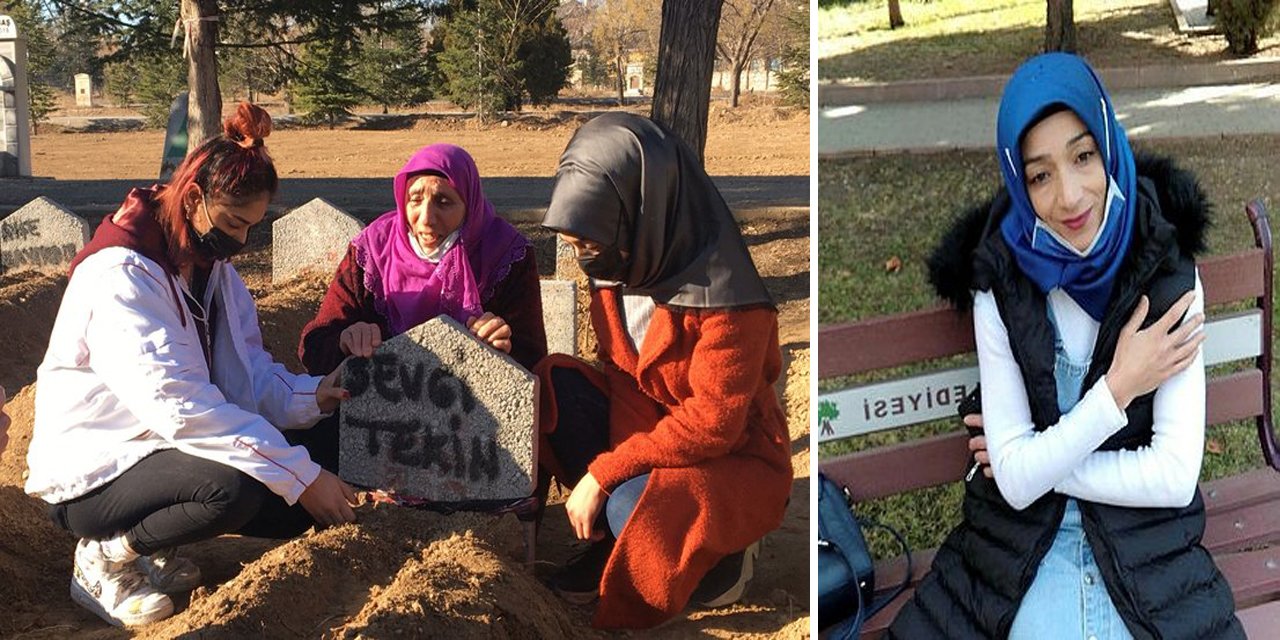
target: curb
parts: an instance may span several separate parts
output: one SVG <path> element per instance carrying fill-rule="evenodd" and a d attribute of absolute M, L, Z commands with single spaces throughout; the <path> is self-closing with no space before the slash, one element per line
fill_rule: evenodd
<path fill-rule="evenodd" d="M 1008 74 L 1002 75 L 926 79 L 884 83 L 864 84 L 820 83 L 818 101 L 820 107 L 841 106 L 871 103 L 941 101 L 957 99 L 999 97 L 1008 78 Z M 1280 81 L 1280 58 L 1249 60 L 1233 60 L 1213 64 L 1177 65 L 1158 65 L 1139 67 L 1113 68 L 1098 70 L 1108 91 L 1149 88 L 1202 86 L 1206 85 Z"/>

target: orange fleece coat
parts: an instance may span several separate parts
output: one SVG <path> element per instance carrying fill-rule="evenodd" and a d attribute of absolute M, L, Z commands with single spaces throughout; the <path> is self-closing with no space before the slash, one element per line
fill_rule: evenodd
<path fill-rule="evenodd" d="M 619 309 L 620 299 L 615 289 L 593 291 L 591 313 L 602 369 L 562 354 L 551 355 L 536 367 L 543 392 L 540 430 L 545 434 L 555 430 L 556 411 L 550 376 L 552 367 L 578 368 L 610 398 L 610 451 L 597 456 L 588 469 L 607 492 L 631 478 L 651 471 L 647 486 L 615 547 L 604 572 L 594 626 L 605 628 L 650 628 L 681 612 L 703 575 L 724 556 L 741 550 L 781 524 L 792 481 L 787 424 L 773 386 L 782 371 L 776 311 L 767 307 L 734 310 L 657 307 L 638 354 L 628 338 Z M 559 468 L 544 437 L 541 460 L 557 476 Z"/>

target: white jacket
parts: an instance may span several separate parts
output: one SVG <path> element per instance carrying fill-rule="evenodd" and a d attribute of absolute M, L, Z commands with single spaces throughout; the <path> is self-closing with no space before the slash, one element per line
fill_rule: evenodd
<path fill-rule="evenodd" d="M 264 351 L 254 302 L 238 273 L 226 261 L 215 262 L 203 302 L 207 310 L 213 302 L 212 377 L 206 363 L 193 317 L 175 295 L 186 284 L 140 253 L 123 247 L 109 247 L 92 254 L 77 267 L 63 297 L 44 359 L 38 370 L 34 434 L 28 455 L 30 474 L 24 490 L 53 504 L 83 495 L 108 482 L 151 453 L 170 448 L 236 468 L 261 482 L 292 505 L 321 471 L 302 446 L 289 446 L 280 430 L 309 428 L 322 417 L 314 395 L 321 378 L 291 374 Z"/>

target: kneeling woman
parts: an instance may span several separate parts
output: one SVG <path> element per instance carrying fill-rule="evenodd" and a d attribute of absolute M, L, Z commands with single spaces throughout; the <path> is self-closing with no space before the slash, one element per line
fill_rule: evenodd
<path fill-rule="evenodd" d="M 571 600 L 600 599 L 593 623 L 608 628 L 650 628 L 679 613 L 690 599 L 710 607 L 736 602 L 752 572 L 758 539 L 781 523 L 792 481 L 786 420 L 773 387 L 781 372 L 777 313 L 727 206 L 692 152 L 672 134 L 647 119 L 627 114 L 608 114 L 585 124 L 575 135 L 562 156 L 545 223 L 577 251 L 579 264 L 592 281 L 591 321 L 598 340 L 599 369 L 565 355 L 551 355 L 537 367 L 544 389 L 542 463 L 564 484 L 574 486 L 565 508 L 578 538 L 596 542 L 554 580 L 557 591 Z"/>
<path fill-rule="evenodd" d="M 1135 160 L 1111 102 L 1093 71 L 1079 57 L 1050 53 L 1025 62 L 1007 83 L 997 121 L 997 152 L 1005 187 L 988 207 L 976 209 L 958 223 L 930 264 L 938 290 L 962 307 L 972 302 L 987 448 L 978 461 L 990 460 L 991 478 L 979 473 L 965 484 L 964 519 L 940 547 L 931 570 L 889 630 L 892 638 L 1012 638 L 1016 639 L 1243 638 L 1230 589 L 1200 541 L 1205 525 L 1204 504 L 1197 487 L 1204 439 L 1206 376 L 1201 352 L 1203 295 L 1192 255 L 1202 250 L 1208 205 L 1193 178 L 1163 160 Z"/>
<path fill-rule="evenodd" d="M 91 242 L 77 255 L 38 376 L 34 433 L 27 460 L 30 471 L 25 490 L 51 503 L 52 520 L 81 539 L 75 550 L 71 598 L 113 624 L 131 626 L 161 620 L 174 610 L 168 594 L 192 589 L 201 579 L 194 564 L 173 554 L 174 547 L 231 532 L 267 537 L 293 537 L 316 523 L 327 525 L 354 520 L 352 489 L 314 461 L 306 448 L 290 446 L 281 430 L 305 429 L 336 408 L 343 394 L 333 379 L 291 374 L 264 350 L 254 300 L 228 259 L 244 246 L 250 228 L 262 221 L 279 180 L 263 142 L 272 127 L 269 115 L 246 102 L 224 126 L 225 134 L 208 139 L 189 154 L 168 186 L 132 190 L 120 210 L 104 219 Z"/>

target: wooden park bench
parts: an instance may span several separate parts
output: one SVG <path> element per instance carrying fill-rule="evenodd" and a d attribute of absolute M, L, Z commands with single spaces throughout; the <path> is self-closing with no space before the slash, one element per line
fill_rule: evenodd
<path fill-rule="evenodd" d="M 1280 545 L 1280 505 L 1280 452 L 1272 426 L 1272 247 L 1266 212 L 1260 200 L 1245 207 L 1255 235 L 1255 249 L 1201 260 L 1199 267 L 1206 299 L 1205 367 L 1233 363 L 1229 373 L 1217 374 L 1210 368 L 1207 383 L 1207 423 L 1211 425 L 1254 418 L 1266 467 L 1201 484 L 1208 516 L 1203 542 L 1231 584 L 1239 617 L 1252 639 L 1280 636 Z M 958 431 L 916 439 L 822 460 L 819 469 L 836 483 L 847 486 L 856 503 L 962 480 L 969 468 L 968 435 L 957 418 L 956 406 L 978 382 L 977 366 L 938 370 L 860 385 L 819 396 L 819 443 L 943 419 L 954 421 Z M 944 307 L 820 328 L 819 379 L 871 373 L 974 352 L 975 346 L 971 318 Z M 862 638 L 879 638 L 930 568 L 935 550 L 915 549 L 909 588 L 863 627 Z M 882 594 L 901 584 L 907 565 L 901 556 L 876 564 L 876 587 Z M 1231 312 L 1214 310 L 1231 304 Z"/>

